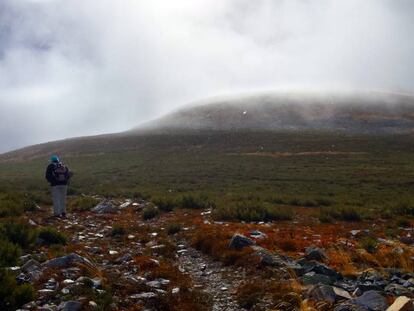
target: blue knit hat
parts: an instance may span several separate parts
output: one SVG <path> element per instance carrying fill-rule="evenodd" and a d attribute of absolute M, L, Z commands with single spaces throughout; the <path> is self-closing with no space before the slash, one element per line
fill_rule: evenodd
<path fill-rule="evenodd" d="M 59 157 L 56 155 L 52 155 L 50 160 L 52 160 L 50 161 L 56 163 L 60 162 Z"/>

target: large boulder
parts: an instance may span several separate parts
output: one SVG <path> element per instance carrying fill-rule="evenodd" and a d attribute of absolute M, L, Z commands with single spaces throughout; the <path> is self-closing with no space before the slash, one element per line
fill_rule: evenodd
<path fill-rule="evenodd" d="M 351 300 L 351 303 L 364 307 L 370 311 L 385 311 L 388 307 L 389 305 L 387 299 L 377 291 L 375 291 L 371 290 L 364 293 L 361 296 Z"/>
<path fill-rule="evenodd" d="M 243 235 L 239 234 L 234 234 L 229 243 L 228 248 L 233 249 L 241 249 L 245 247 L 255 245 L 255 242 L 251 239 Z"/>

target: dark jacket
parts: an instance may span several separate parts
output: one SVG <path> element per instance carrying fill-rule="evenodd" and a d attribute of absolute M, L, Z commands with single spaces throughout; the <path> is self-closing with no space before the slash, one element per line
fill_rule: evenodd
<path fill-rule="evenodd" d="M 71 173 L 67 167 L 66 168 L 68 177 L 66 181 L 58 181 L 54 178 L 53 173 L 54 168 L 57 163 L 50 163 L 47 167 L 45 175 L 46 180 L 49 182 L 52 187 L 54 186 L 63 185 L 67 185 L 72 174 Z"/>

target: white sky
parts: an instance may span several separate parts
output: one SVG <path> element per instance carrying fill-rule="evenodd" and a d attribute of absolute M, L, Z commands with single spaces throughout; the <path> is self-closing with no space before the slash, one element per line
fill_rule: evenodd
<path fill-rule="evenodd" d="M 67 137 L 125 130 L 193 101 L 212 96 L 262 90 L 309 89 L 356 89 L 360 90 L 375 89 L 414 92 L 414 86 L 414 1 L 401 0 L 187 0 L 164 1 L 160 0 L 0 0 L 0 152 L 31 144 Z"/>

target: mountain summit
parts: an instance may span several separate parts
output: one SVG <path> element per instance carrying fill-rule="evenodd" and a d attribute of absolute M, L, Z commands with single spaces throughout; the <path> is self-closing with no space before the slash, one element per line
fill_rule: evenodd
<path fill-rule="evenodd" d="M 342 133 L 370 135 L 375 134 L 411 134 L 414 129 L 414 96 L 381 93 L 324 95 L 320 94 L 287 93 L 285 94 L 264 94 L 207 100 L 197 105 L 188 106 L 158 119 L 121 133 L 75 138 L 35 145 L 1 155 L 0 160 L 44 157 L 53 152 L 59 154 L 102 154 L 110 152 L 119 152 L 150 149 L 155 150 L 172 147 L 184 141 L 186 146 L 202 144 L 205 138 L 210 143 L 214 141 L 222 143 L 227 139 L 225 135 L 237 135 L 243 132 L 256 132 L 257 143 L 266 139 L 270 132 L 299 132 L 312 131 L 330 133 Z"/>
<path fill-rule="evenodd" d="M 269 94 L 217 99 L 206 101 L 200 104 L 186 107 L 134 130 L 151 129 L 174 129 L 241 130 L 315 130 L 342 131 L 356 133 L 408 133 L 414 129 L 414 97 L 409 95 L 382 93 L 336 94 L 295 93 Z"/>

